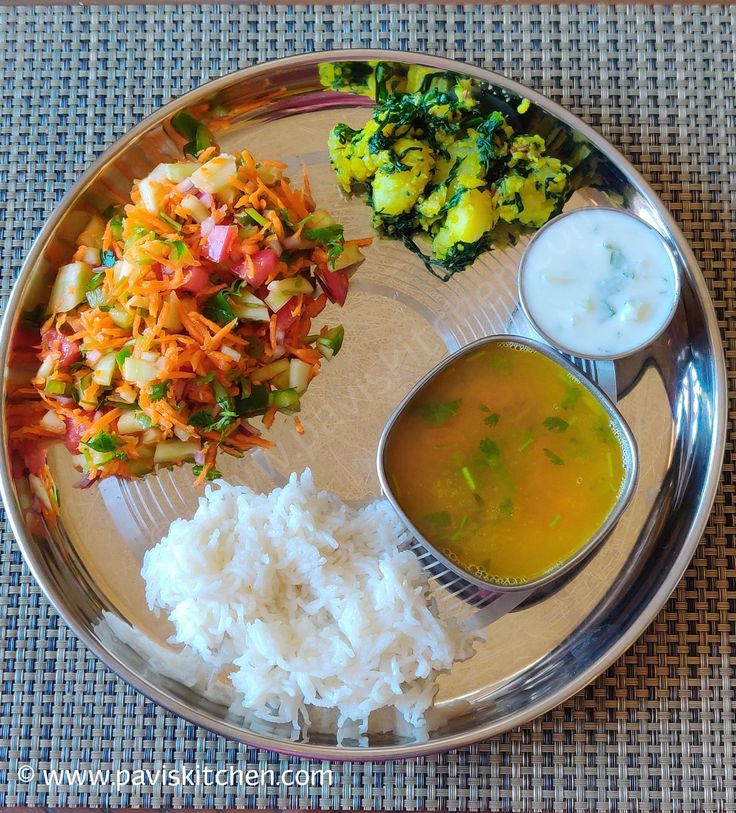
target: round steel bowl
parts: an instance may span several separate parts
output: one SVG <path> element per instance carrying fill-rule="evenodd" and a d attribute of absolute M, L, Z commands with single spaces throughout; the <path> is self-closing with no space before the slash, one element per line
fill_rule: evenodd
<path fill-rule="evenodd" d="M 559 106 L 503 76 L 441 58 L 386 51 L 351 51 L 304 55 L 255 66 L 218 79 L 170 103 L 140 123 L 101 156 L 66 195 L 34 243 L 7 305 L 0 338 L 6 361 L 3 377 L 3 456 L 0 485 L 9 521 L 34 577 L 77 636 L 117 674 L 161 705 L 226 737 L 263 747 L 316 757 L 354 759 L 402 758 L 466 745 L 524 723 L 561 703 L 602 672 L 636 640 L 666 601 L 686 569 L 704 529 L 717 487 L 724 448 L 727 388 L 719 332 L 707 289 L 692 252 L 665 208 L 635 169 L 597 133 Z M 604 205 L 622 207 L 647 221 L 665 237 L 682 270 L 682 296 L 675 316 L 660 338 L 643 352 L 617 362 L 575 362 L 615 401 L 639 447 L 640 478 L 628 509 L 605 544 L 564 582 L 496 621 L 474 658 L 442 676 L 426 736 L 388 725 L 364 738 L 337 744 L 333 720 L 314 724 L 306 737 L 292 741 L 289 730 L 247 720 L 198 684 L 185 656 L 166 641 L 173 628 L 147 610 L 140 572 L 143 553 L 161 537 L 173 517 L 191 515 L 197 502 L 189 469 L 133 482 L 107 481 L 97 488 L 78 490 L 68 451 L 53 447 L 49 461 L 63 501 L 58 526 L 30 528 L 33 518 L 21 504 L 11 468 L 5 425 L 8 382 L 20 372 L 8 366 L 22 311 L 45 299 L 56 268 L 74 252 L 74 241 L 88 215 L 127 198 L 133 179 L 142 177 L 158 162 L 182 157 L 170 119 L 178 111 L 213 100 L 238 113 L 217 135 L 224 150 L 246 147 L 259 156 L 288 161 L 293 179 L 305 164 L 319 205 L 332 211 L 351 237 L 370 234 L 370 212 L 361 199 L 345 200 L 338 192 L 326 153 L 327 132 L 338 120 L 359 127 L 370 116 L 371 99 L 322 89 L 317 73 L 320 62 L 377 59 L 424 65 L 473 77 L 485 86 L 490 103 L 507 113 L 512 125 L 543 134 L 550 152 L 574 165 L 575 192 L 565 207 Z M 431 275 L 399 242 L 376 240 L 351 284 L 351 294 L 338 319 L 347 329 L 344 347 L 311 386 L 301 414 L 308 432 L 300 438 L 285 421 L 275 427 L 276 452 L 228 462 L 221 468 L 226 479 L 265 489 L 282 482 L 289 472 L 311 465 L 318 485 L 357 501 L 379 496 L 374 463 L 377 441 L 389 414 L 422 375 L 450 352 L 492 332 L 537 337 L 519 308 L 515 274 L 527 235 L 517 245 L 490 252 L 445 284 Z M 515 110 L 522 96 L 532 105 L 522 120 Z"/>

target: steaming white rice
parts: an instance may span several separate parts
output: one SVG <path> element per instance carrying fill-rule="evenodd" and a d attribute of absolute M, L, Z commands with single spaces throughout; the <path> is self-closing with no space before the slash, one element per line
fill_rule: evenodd
<path fill-rule="evenodd" d="M 192 520 L 175 519 L 163 540 L 146 554 L 142 571 L 149 608 L 166 611 L 176 630 L 172 640 L 192 647 L 216 673 L 225 667 L 245 709 L 264 720 L 289 723 L 302 731 L 309 725 L 309 706 L 338 709 L 338 733 L 348 726 L 365 732 L 371 712 L 393 706 L 408 724 L 422 729 L 425 713 L 434 700 L 436 674 L 472 652 L 458 628 L 435 617 L 425 577 L 414 554 L 398 549 L 402 527 L 389 503 L 380 501 L 358 510 L 347 507 L 337 495 L 317 491 L 309 469 L 300 478 L 294 473 L 286 486 L 265 495 L 221 482 L 208 487 Z"/>

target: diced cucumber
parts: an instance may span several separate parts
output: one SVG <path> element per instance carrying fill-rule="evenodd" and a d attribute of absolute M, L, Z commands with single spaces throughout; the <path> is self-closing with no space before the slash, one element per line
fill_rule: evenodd
<path fill-rule="evenodd" d="M 73 398 L 75 393 L 76 393 L 75 399 L 80 407 L 86 411 L 92 411 L 97 408 L 98 402 L 96 399 L 87 400 L 84 395 L 86 390 L 90 387 L 93 382 L 91 373 L 82 378 L 73 385 Z"/>
<path fill-rule="evenodd" d="M 346 242 L 342 252 L 331 269 L 335 271 L 341 270 L 364 260 L 364 256 L 358 247 L 355 243 Z"/>
<path fill-rule="evenodd" d="M 296 276 L 291 278 L 276 280 L 268 284 L 267 288 L 270 292 L 288 295 L 289 297 L 301 294 L 309 294 L 313 293 L 314 289 L 313 285 L 304 277 L 300 276 Z"/>
<path fill-rule="evenodd" d="M 273 312 L 277 312 L 292 298 L 293 294 L 289 293 L 285 293 L 277 291 L 273 291 L 268 294 L 264 301 Z"/>
<path fill-rule="evenodd" d="M 107 300 L 102 286 L 86 292 L 86 298 L 88 303 L 91 308 L 102 307 L 106 306 Z"/>
<path fill-rule="evenodd" d="M 79 257 L 80 261 L 92 266 L 95 267 L 100 265 L 101 258 L 99 248 L 87 246 Z"/>
<path fill-rule="evenodd" d="M 124 279 L 128 279 L 132 283 L 136 281 L 142 275 L 143 270 L 137 266 L 134 265 L 127 260 L 123 259 L 123 260 L 116 262 L 113 268 L 114 280 L 116 287 Z"/>
<path fill-rule="evenodd" d="M 132 327 L 133 323 L 133 315 L 121 307 L 116 306 L 110 309 L 109 314 L 116 326 L 123 329 L 128 329 Z"/>
<path fill-rule="evenodd" d="M 155 380 L 158 376 L 158 369 L 155 363 L 147 360 L 131 358 L 127 358 L 124 362 L 123 367 L 123 377 L 126 381 L 138 383 L 149 382 Z"/>
<path fill-rule="evenodd" d="M 86 465 L 85 469 L 99 468 L 117 458 L 119 453 L 116 450 L 112 451 L 100 452 L 91 448 L 86 445 L 82 444 L 82 453 L 85 459 Z"/>
<path fill-rule="evenodd" d="M 278 407 L 277 409 L 285 414 L 293 414 L 300 411 L 300 400 L 299 395 L 294 388 L 284 388 L 272 391 L 269 395 L 269 405 Z"/>
<path fill-rule="evenodd" d="M 278 389 L 284 389 L 289 387 L 290 378 L 290 374 L 289 370 L 285 370 L 272 378 L 271 381 L 272 385 Z"/>
<path fill-rule="evenodd" d="M 165 178 L 173 183 L 178 183 L 188 178 L 197 170 L 202 166 L 199 162 L 177 162 L 160 165 L 158 166 L 163 166 L 163 170 Z"/>
<path fill-rule="evenodd" d="M 196 453 L 200 451 L 200 443 L 191 441 L 167 440 L 159 443 L 156 447 L 154 455 L 154 461 L 157 465 L 180 462 L 186 459 L 193 458 Z"/>
<path fill-rule="evenodd" d="M 257 167 L 258 174 L 263 182 L 268 186 L 274 185 L 280 182 L 282 178 L 282 171 L 280 168 L 268 165 L 259 164 Z"/>
<path fill-rule="evenodd" d="M 53 410 L 49 410 L 44 415 L 40 421 L 40 425 L 47 431 L 57 434 L 63 434 L 66 430 L 66 424 Z"/>
<path fill-rule="evenodd" d="M 139 458 L 128 461 L 127 466 L 130 473 L 133 477 L 142 477 L 153 471 L 153 466 L 145 460 Z"/>
<path fill-rule="evenodd" d="M 251 387 L 249 394 L 235 401 L 235 410 L 238 415 L 242 417 L 249 417 L 262 414 L 266 411 L 269 403 L 269 392 L 266 386 L 258 385 Z"/>
<path fill-rule="evenodd" d="M 233 313 L 237 316 L 242 319 L 253 321 L 270 321 L 270 314 L 263 301 L 254 295 L 246 291 L 242 291 L 231 297 L 230 303 Z"/>
<path fill-rule="evenodd" d="M 140 181 L 138 185 L 138 189 L 141 197 L 141 201 L 146 209 L 151 213 L 158 214 L 164 206 L 169 190 L 159 181 L 153 180 L 150 176 Z"/>
<path fill-rule="evenodd" d="M 264 366 L 256 370 L 251 376 L 251 380 L 253 384 L 260 384 L 265 381 L 269 380 L 282 373 L 289 370 L 290 363 L 288 359 L 281 359 Z"/>
<path fill-rule="evenodd" d="M 88 222 L 85 228 L 79 235 L 76 242 L 78 246 L 85 246 L 100 249 L 102 246 L 102 242 L 106 226 L 106 221 L 101 217 L 97 215 L 93 215 Z M 93 265 L 99 264 L 99 254 L 98 259 Z"/>
<path fill-rule="evenodd" d="M 208 161 L 197 169 L 190 177 L 195 186 L 202 191 L 216 194 L 231 191 L 230 179 L 236 175 L 236 166 L 234 156 L 226 155 L 220 155 Z"/>
<path fill-rule="evenodd" d="M 51 356 L 47 356 L 43 361 L 40 366 L 36 373 L 36 377 L 44 379 L 48 378 L 54 368 L 56 360 Z"/>
<path fill-rule="evenodd" d="M 139 308 L 143 308 L 148 310 L 149 304 L 149 300 L 141 295 L 132 295 L 128 300 L 126 304 L 130 307 Z"/>
<path fill-rule="evenodd" d="M 290 363 L 288 387 L 293 388 L 300 394 L 307 390 L 311 372 L 311 365 L 299 359 L 291 359 Z"/>
<path fill-rule="evenodd" d="M 114 352 L 102 356 L 94 367 L 93 378 L 94 383 L 107 387 L 111 385 L 113 375 L 117 366 Z"/>
<path fill-rule="evenodd" d="M 317 337 L 316 346 L 321 355 L 327 358 L 331 358 L 338 353 L 342 345 L 344 337 L 344 329 L 342 325 L 339 325 L 329 330 L 324 335 Z"/>
<path fill-rule="evenodd" d="M 117 427 L 118 434 L 135 434 L 147 430 L 151 424 L 151 419 L 143 411 L 126 411 L 118 418 Z"/>
<path fill-rule="evenodd" d="M 223 345 L 220 349 L 220 353 L 221 352 L 229 357 L 236 362 L 238 362 L 242 359 L 242 355 L 238 351 L 231 347 L 227 345 Z"/>
<path fill-rule="evenodd" d="M 59 270 L 50 295 L 49 304 L 49 312 L 54 313 L 67 312 L 73 309 L 85 299 L 88 285 L 92 277 L 92 269 L 87 263 L 75 262 L 62 266 Z"/>
<path fill-rule="evenodd" d="M 44 391 L 53 395 L 69 395 L 71 390 L 71 384 L 68 382 L 56 379 L 50 378 L 46 380 Z"/>
<path fill-rule="evenodd" d="M 305 228 L 310 230 L 325 228 L 336 224 L 336 222 L 332 216 L 325 210 L 317 209 L 306 219 Z"/>
<path fill-rule="evenodd" d="M 210 211 L 198 198 L 193 195 L 185 195 L 180 204 L 192 217 L 196 222 L 201 223 L 210 215 Z"/>
<path fill-rule="evenodd" d="M 182 324 L 179 315 L 179 300 L 175 292 L 171 291 L 167 296 L 168 310 L 166 317 L 163 321 L 163 327 L 170 332 L 179 332 L 182 328 Z"/>

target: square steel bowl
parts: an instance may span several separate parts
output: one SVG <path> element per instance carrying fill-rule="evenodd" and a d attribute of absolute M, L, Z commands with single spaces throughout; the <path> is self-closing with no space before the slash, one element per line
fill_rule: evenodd
<path fill-rule="evenodd" d="M 525 337 L 510 335 L 492 335 L 473 342 L 448 356 L 421 379 L 392 413 L 380 438 L 377 454 L 378 477 L 384 494 L 418 541 L 451 571 L 475 586 L 498 593 L 529 592 L 558 580 L 582 563 L 610 534 L 634 493 L 638 477 L 638 454 L 636 442 L 628 426 L 619 412 L 607 396 L 584 376 L 582 372 L 552 347 Z M 422 535 L 403 510 L 390 484 L 386 469 L 385 452 L 398 420 L 430 383 L 445 369 L 469 354 L 491 344 L 502 344 L 526 347 L 542 354 L 571 376 L 593 396 L 604 409 L 609 417 L 622 451 L 625 468 L 625 477 L 616 502 L 596 532 L 569 558 L 536 579 L 513 585 L 503 584 L 480 578 L 448 558 Z"/>

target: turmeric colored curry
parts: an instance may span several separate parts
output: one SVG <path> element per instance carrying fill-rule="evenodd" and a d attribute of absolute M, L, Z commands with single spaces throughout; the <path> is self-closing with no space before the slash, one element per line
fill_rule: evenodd
<path fill-rule="evenodd" d="M 522 584 L 538 578 L 574 555 L 599 530 L 619 498 L 625 478 L 626 463 L 621 443 L 603 406 L 584 385 L 551 359 L 530 348 L 505 342 L 492 343 L 461 357 L 428 382 L 400 416 L 391 431 L 385 451 L 385 467 L 389 483 L 402 510 L 423 536 L 447 557 L 486 582 L 502 585 Z"/>

